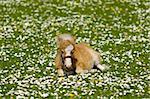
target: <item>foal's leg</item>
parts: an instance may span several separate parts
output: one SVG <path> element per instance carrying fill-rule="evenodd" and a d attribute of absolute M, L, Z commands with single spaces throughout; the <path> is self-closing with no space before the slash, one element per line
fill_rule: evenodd
<path fill-rule="evenodd" d="M 64 72 L 62 68 L 62 64 L 63 66 L 62 61 L 62 60 L 60 51 L 58 51 L 55 59 L 55 63 L 58 75 L 60 76 L 64 76 Z"/>
<path fill-rule="evenodd" d="M 64 76 L 64 72 L 62 68 L 58 68 L 57 70 L 58 74 L 58 76 Z"/>
<path fill-rule="evenodd" d="M 97 55 L 95 55 L 94 60 L 94 65 L 99 69 L 102 71 L 106 70 L 107 69 L 109 68 L 104 64 L 100 64 L 100 59 L 98 58 L 101 58 Z"/>
<path fill-rule="evenodd" d="M 80 74 L 84 73 L 87 73 L 88 71 L 89 70 L 85 70 L 83 69 L 84 65 L 84 64 L 80 62 L 80 63 L 75 64 L 77 65 L 76 68 L 76 73 L 78 74 L 82 73 Z"/>
<path fill-rule="evenodd" d="M 96 65 L 97 67 L 98 68 L 102 71 L 106 70 L 108 67 L 104 64 L 98 64 Z"/>

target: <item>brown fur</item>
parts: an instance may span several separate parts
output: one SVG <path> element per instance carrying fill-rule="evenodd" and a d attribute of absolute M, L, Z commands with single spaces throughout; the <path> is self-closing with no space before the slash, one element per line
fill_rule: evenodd
<path fill-rule="evenodd" d="M 92 69 L 94 65 L 99 65 L 99 62 L 101 58 L 100 59 L 100 55 L 99 53 L 95 51 L 90 47 L 86 44 L 85 43 L 75 44 L 75 40 L 72 36 L 72 38 L 68 40 L 59 39 L 59 35 L 58 38 L 56 39 L 58 39 L 57 43 L 58 49 L 55 61 L 55 63 L 59 76 L 64 76 L 64 72 L 63 67 L 64 66 L 62 56 L 61 57 L 62 53 L 67 46 L 71 44 L 75 47 L 74 48 L 72 52 L 72 56 L 75 61 L 73 61 L 72 65 L 73 64 L 72 68 L 73 66 L 75 69 L 74 71 L 77 73 L 84 73 Z M 61 35 L 62 37 L 64 36 L 62 35 Z"/>

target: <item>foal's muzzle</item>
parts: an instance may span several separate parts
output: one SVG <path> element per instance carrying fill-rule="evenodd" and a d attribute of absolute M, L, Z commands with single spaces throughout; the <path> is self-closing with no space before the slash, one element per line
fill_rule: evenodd
<path fill-rule="evenodd" d="M 67 68 L 71 68 L 72 66 L 72 57 L 70 56 L 65 56 L 64 59 L 64 64 Z"/>

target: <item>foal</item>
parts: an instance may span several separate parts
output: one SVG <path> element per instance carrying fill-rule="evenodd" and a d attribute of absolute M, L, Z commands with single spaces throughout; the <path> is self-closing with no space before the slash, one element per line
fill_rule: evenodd
<path fill-rule="evenodd" d="M 75 38 L 69 34 L 62 34 L 57 37 L 57 43 L 58 49 L 55 61 L 56 66 L 57 70 L 59 76 L 64 76 L 65 72 L 64 74 L 65 71 L 69 72 L 69 74 L 80 73 L 85 73 L 92 69 L 95 66 L 101 70 L 103 71 L 104 70 L 107 68 L 105 65 L 100 65 L 100 60 L 101 58 L 99 53 L 95 51 L 91 48 L 85 44 L 84 43 L 76 44 L 75 42 Z"/>

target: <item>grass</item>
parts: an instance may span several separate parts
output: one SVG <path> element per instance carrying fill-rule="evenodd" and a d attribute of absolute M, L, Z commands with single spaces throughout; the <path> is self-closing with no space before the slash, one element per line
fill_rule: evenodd
<path fill-rule="evenodd" d="M 1 0 L 0 3 L 0 53 L 0 97 L 12 97 L 17 98 L 21 97 L 40 98 L 55 98 L 59 97 L 74 98 L 115 98 L 150 98 L 150 51 L 149 6 L 149 2 L 145 0 L 139 0 L 135 1 L 129 0 L 116 0 L 112 1 L 106 0 L 82 0 L 84 1 L 78 0 L 73 1 L 65 0 L 20 0 L 16 1 L 8 0 Z M 97 70 L 91 70 L 89 73 L 81 75 L 75 75 L 67 77 L 58 77 L 55 68 L 54 60 L 57 48 L 56 47 L 55 36 L 62 33 L 69 33 L 76 36 L 78 43 L 83 42 L 89 43 L 94 49 L 101 53 L 103 59 L 103 63 L 107 64 L 110 68 L 108 71 L 104 72 Z"/>

